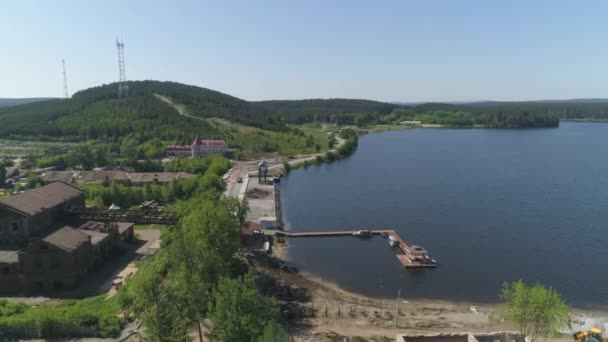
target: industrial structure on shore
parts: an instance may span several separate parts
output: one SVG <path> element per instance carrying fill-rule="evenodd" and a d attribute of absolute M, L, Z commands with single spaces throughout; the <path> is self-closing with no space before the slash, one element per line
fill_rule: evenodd
<path fill-rule="evenodd" d="M 122 240 L 129 240 L 133 238 L 133 223 L 125 222 L 105 222 L 84 220 L 68 211 L 68 207 L 85 207 L 85 193 L 78 188 L 63 182 L 55 182 L 40 188 L 28 191 L 0 201 L 0 293 L 32 293 L 56 291 L 77 286 L 87 274 L 105 261 Z"/>

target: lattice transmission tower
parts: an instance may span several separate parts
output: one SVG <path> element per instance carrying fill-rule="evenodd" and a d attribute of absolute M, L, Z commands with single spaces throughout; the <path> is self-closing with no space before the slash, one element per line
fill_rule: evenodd
<path fill-rule="evenodd" d="M 128 86 L 126 82 L 125 66 L 124 55 L 124 42 L 120 41 L 117 38 L 116 43 L 118 54 L 119 76 L 118 89 L 118 98 L 124 98 L 128 96 Z"/>
<path fill-rule="evenodd" d="M 69 94 L 68 89 L 66 72 L 65 59 L 62 59 L 63 75 L 64 94 L 64 95 L 66 99 L 70 97 Z"/>

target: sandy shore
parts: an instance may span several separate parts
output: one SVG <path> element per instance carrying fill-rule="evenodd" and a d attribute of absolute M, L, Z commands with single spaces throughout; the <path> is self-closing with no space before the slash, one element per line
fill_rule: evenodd
<path fill-rule="evenodd" d="M 375 298 L 353 293 L 332 282 L 307 272 L 291 273 L 258 265 L 266 273 L 290 286 L 309 289 L 311 298 L 309 305 L 314 313 L 313 317 L 303 319 L 292 326 L 290 330 L 295 336 L 316 341 L 325 339 L 322 334 L 336 334 L 341 336 L 369 338 L 373 336 L 385 336 L 393 339 L 398 334 L 479 332 L 516 331 L 517 327 L 510 322 L 491 319 L 494 313 L 498 311 L 500 304 L 478 303 L 467 301 L 454 301 L 419 298 L 406 298 L 397 302 L 396 298 Z M 602 308 L 571 308 L 571 326 L 564 329 L 563 336 L 550 341 L 572 341 L 572 332 L 596 326 L 608 332 L 608 307 Z M 284 261 L 288 259 L 289 240 L 282 243 L 276 243 L 273 247 L 273 256 Z M 289 223 L 285 223 L 285 230 L 290 231 Z"/>
<path fill-rule="evenodd" d="M 401 299 L 398 304 L 395 298 L 373 298 L 350 292 L 331 282 L 306 272 L 289 273 L 276 269 L 262 267 L 265 272 L 289 285 L 308 289 L 311 294 L 311 301 L 307 304 L 314 308 L 314 317 L 305 319 L 292 328 L 294 335 L 316 339 L 321 334 L 337 334 L 343 336 L 369 338 L 373 336 L 384 336 L 392 338 L 398 333 L 440 333 L 514 331 L 518 329 L 511 322 L 497 321 L 489 317 L 498 310 L 499 304 L 480 303 L 416 298 Z M 565 329 L 562 337 L 551 340 L 560 341 L 571 341 L 571 332 L 596 325 L 608 331 L 608 310 L 592 310 L 573 308 L 571 316 L 573 320 L 572 326 Z M 288 244 L 275 244 L 274 256 L 283 259 L 287 256 Z M 397 318 L 395 327 L 395 315 Z"/>

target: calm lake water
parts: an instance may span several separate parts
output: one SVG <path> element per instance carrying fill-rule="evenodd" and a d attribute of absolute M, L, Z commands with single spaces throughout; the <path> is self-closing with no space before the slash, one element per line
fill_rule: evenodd
<path fill-rule="evenodd" d="M 378 237 L 363 241 L 350 237 L 290 239 L 289 260 L 304 270 L 335 282 L 347 289 L 367 295 L 394 297 L 400 288 L 403 297 L 416 297 L 484 302 L 496 302 L 501 282 L 520 279 L 542 283 L 559 291 L 570 304 L 583 307 L 608 307 L 608 123 L 562 123 L 559 128 L 514 130 L 456 129 L 421 129 L 370 134 L 360 137 L 358 150 L 350 157 L 341 161 L 292 171 L 281 186 L 285 221 L 291 231 L 307 231 L 394 227 L 407 242 L 425 247 L 440 264 L 439 268 L 420 271 L 407 271 L 401 267 L 385 239 Z"/>

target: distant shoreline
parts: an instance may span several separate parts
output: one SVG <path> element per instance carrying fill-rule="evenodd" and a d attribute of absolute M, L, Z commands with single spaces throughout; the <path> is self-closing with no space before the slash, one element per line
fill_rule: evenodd
<path fill-rule="evenodd" d="M 598 123 L 608 123 L 608 119 L 598 119 L 588 118 L 586 119 L 560 119 L 560 121 L 569 122 L 579 122 Z"/>

